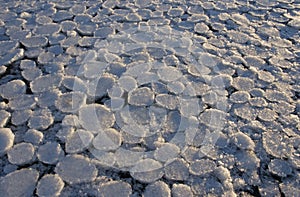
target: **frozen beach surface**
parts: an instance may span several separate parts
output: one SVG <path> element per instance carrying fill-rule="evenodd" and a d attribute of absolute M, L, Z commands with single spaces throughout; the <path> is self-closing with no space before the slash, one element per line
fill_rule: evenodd
<path fill-rule="evenodd" d="M 300 180 L 299 170 L 300 166 L 300 45 L 300 2 L 295 0 L 221 1 L 207 1 L 201 0 L 185 1 L 127 0 L 83 1 L 4 1 L 0 3 L 0 191 L 0 197 L 32 196 L 47 197 L 63 196 L 143 197 L 220 196 L 299 196 Z"/>

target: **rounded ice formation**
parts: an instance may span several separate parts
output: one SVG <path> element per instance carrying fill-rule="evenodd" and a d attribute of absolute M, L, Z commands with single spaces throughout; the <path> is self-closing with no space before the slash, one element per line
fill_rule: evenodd
<path fill-rule="evenodd" d="M 116 150 L 121 144 L 121 137 L 120 132 L 119 132 L 116 130 L 111 128 L 99 132 L 93 141 L 93 146 L 98 150 L 108 151 L 112 150 Z"/>
<path fill-rule="evenodd" d="M 145 160 L 140 160 L 130 171 L 131 176 L 136 179 L 142 182 L 149 183 L 153 182 L 159 179 L 164 175 L 163 171 L 163 167 L 161 163 L 152 159 L 143 159 Z"/>
<path fill-rule="evenodd" d="M 13 145 L 15 136 L 11 130 L 12 129 L 6 128 L 0 128 L 0 154 L 1 156 L 7 152 Z"/>
<path fill-rule="evenodd" d="M 23 81 L 19 80 L 13 80 L 3 85 L 1 85 L 0 88 L 0 95 L 4 98 L 9 99 L 17 97 L 20 95 L 25 93 L 27 88 L 25 83 Z"/>
<path fill-rule="evenodd" d="M 36 188 L 36 192 L 39 197 L 57 197 L 61 194 L 60 193 L 64 187 L 64 183 L 63 181 L 58 175 L 54 174 L 47 174 L 43 176 L 39 181 Z"/>
<path fill-rule="evenodd" d="M 141 87 L 143 88 L 139 88 L 135 89 L 129 93 L 128 99 L 128 103 L 133 105 L 140 106 L 148 106 L 152 104 L 154 100 L 154 95 L 152 91 L 149 88 L 145 87 Z"/>
<path fill-rule="evenodd" d="M 56 164 L 60 158 L 61 159 L 64 155 L 64 153 L 59 143 L 55 142 L 47 142 L 47 143 L 39 147 L 37 152 L 37 156 L 40 161 L 46 164 Z"/>
<path fill-rule="evenodd" d="M 97 133 L 99 130 L 109 128 L 113 125 L 115 121 L 115 117 L 113 113 L 111 112 L 109 108 L 105 107 L 104 105 L 96 104 L 90 104 L 84 106 L 79 109 L 79 120 L 81 124 L 86 130 Z"/>
<path fill-rule="evenodd" d="M 74 112 L 78 111 L 80 107 L 86 103 L 86 96 L 84 93 L 78 92 L 71 92 L 69 93 L 65 93 L 59 96 L 55 104 L 58 109 L 63 112 Z"/>
<path fill-rule="evenodd" d="M 88 182 L 91 182 L 95 180 L 98 173 L 98 171 L 94 164 L 91 163 L 89 159 L 84 157 L 80 155 L 71 155 L 67 156 L 63 159 L 56 165 L 55 172 L 65 181 L 69 184 L 76 184 Z"/>
<path fill-rule="evenodd" d="M 0 179 L 0 192 L 1 196 L 10 197 L 22 196 L 23 197 L 29 197 L 33 196 L 33 193 L 35 189 L 39 176 L 39 172 L 34 169 L 26 168 L 24 169 L 18 170 L 11 173 L 7 175 Z"/>
<path fill-rule="evenodd" d="M 99 187 L 99 194 L 100 192 L 103 196 L 118 197 L 128 197 L 131 195 L 132 191 L 131 185 L 125 182 L 121 181 L 109 181 L 109 182 L 101 184 Z"/>
<path fill-rule="evenodd" d="M 168 185 L 165 183 L 161 181 L 158 181 L 149 185 L 145 188 L 145 191 L 143 195 L 145 197 L 153 197 L 151 196 L 160 197 L 171 197 L 171 191 Z"/>
<path fill-rule="evenodd" d="M 30 143 L 23 143 L 25 142 L 17 144 L 7 152 L 9 162 L 13 164 L 20 165 L 27 164 L 31 162 L 33 158 L 35 151 L 35 150 L 34 146 Z"/>

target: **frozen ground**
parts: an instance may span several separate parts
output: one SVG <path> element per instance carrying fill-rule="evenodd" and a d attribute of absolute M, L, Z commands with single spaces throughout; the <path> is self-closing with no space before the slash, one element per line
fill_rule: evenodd
<path fill-rule="evenodd" d="M 228 196 L 300 196 L 300 66 L 300 2 L 296 0 L 260 0 L 256 1 L 236 0 L 217 1 L 183 0 L 153 0 L 61 1 L 0 1 L 0 197 L 55 196 L 151 197 Z"/>

